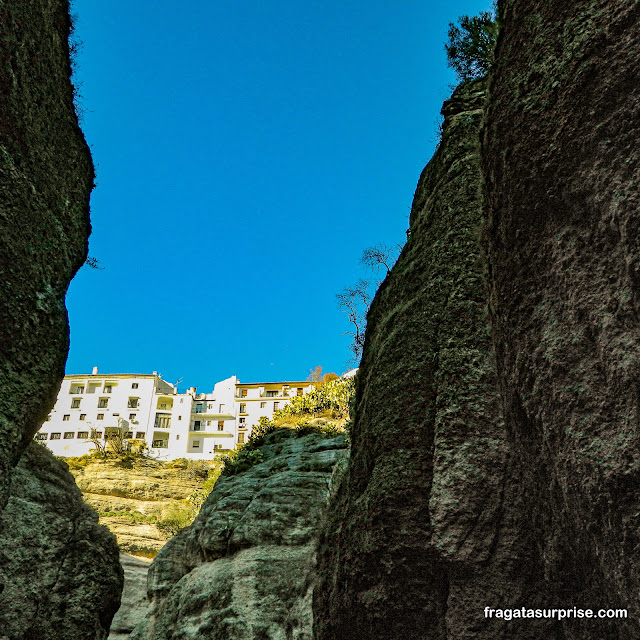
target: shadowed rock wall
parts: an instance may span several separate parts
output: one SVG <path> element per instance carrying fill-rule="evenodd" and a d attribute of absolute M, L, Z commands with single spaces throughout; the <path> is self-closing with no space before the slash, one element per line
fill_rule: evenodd
<path fill-rule="evenodd" d="M 105 638 L 112 617 L 118 607 L 123 576 L 113 535 L 97 524 L 97 515 L 85 506 L 68 469 L 47 450 L 29 442 L 52 407 L 63 376 L 70 337 L 64 299 L 69 282 L 86 258 L 89 230 L 89 197 L 93 183 L 93 164 L 74 111 L 68 40 L 70 24 L 67 0 L 0 0 L 0 205 L 0 636 L 14 640 L 95 640 Z"/>
<path fill-rule="evenodd" d="M 74 111 L 67 38 L 70 25 L 67 0 L 0 0 L 0 21 L 3 35 L 0 41 L 0 332 L 0 443 L 0 509 L 6 502 L 11 469 L 53 405 L 63 375 L 68 346 L 68 327 L 64 298 L 70 280 L 86 258 L 88 234 L 90 230 L 88 201 L 93 182 L 93 168 L 90 155 Z"/>
<path fill-rule="evenodd" d="M 105 527 L 98 525 L 98 515 L 82 502 L 82 496 L 65 464 L 55 459 L 50 452 L 40 445 L 32 442 L 23 455 L 13 474 L 9 501 L 0 516 L 0 583 L 3 587 L 0 597 L 0 634 L 13 640 L 89 640 L 105 638 L 111 618 L 119 606 L 122 578 L 115 538 Z"/>
<path fill-rule="evenodd" d="M 590 0 L 539 2 L 531 0 L 506 0 L 501 6 L 503 29 L 498 49 L 483 145 L 489 223 L 488 246 L 491 269 L 491 301 L 498 369 L 515 456 L 521 468 L 530 521 L 545 561 L 544 569 L 558 604 L 630 609 L 627 622 L 581 622 L 565 624 L 566 638 L 639 638 L 640 524 L 640 177 L 640 85 L 637 78 L 640 59 L 640 3 L 622 0 Z"/>
<path fill-rule="evenodd" d="M 479 151 L 479 132 L 486 95 L 482 81 L 460 87 L 443 107 L 444 129 L 440 146 L 420 178 L 412 207 L 410 237 L 397 263 L 377 293 L 368 316 L 367 338 L 358 379 L 350 465 L 330 508 L 332 514 L 319 549 L 320 582 L 314 604 L 316 640 L 501 638 L 501 625 L 483 619 L 482 608 L 495 602 L 512 604 L 525 597 L 534 603 L 539 557 L 521 520 L 518 470 L 511 465 L 497 382 L 488 312 L 486 267 L 481 246 L 482 190 Z M 540 625 L 533 624 L 519 638 L 540 638 Z"/>
<path fill-rule="evenodd" d="M 332 504 L 318 555 L 320 581 L 314 599 L 316 640 L 486 638 L 579 640 L 640 638 L 638 611 L 640 449 L 640 340 L 640 219 L 638 215 L 640 85 L 637 81 L 640 3 L 623 0 L 565 1 L 506 0 L 501 6 L 502 27 L 483 130 L 482 167 L 478 145 L 484 95 L 478 83 L 460 87 L 444 107 L 445 125 L 442 143 L 421 177 L 412 209 L 410 238 L 398 262 L 377 293 L 368 317 L 367 341 L 358 378 L 352 457 Z M 575 608 L 628 608 L 627 620 L 486 620 L 483 608 Z M 486 231 L 480 232 L 483 205 L 487 210 Z"/>

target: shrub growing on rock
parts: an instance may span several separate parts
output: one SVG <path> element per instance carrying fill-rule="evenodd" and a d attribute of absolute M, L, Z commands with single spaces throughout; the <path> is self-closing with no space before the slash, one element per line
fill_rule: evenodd
<path fill-rule="evenodd" d="M 498 24 L 494 9 L 490 12 L 482 12 L 476 16 L 463 15 L 458 20 L 458 25 L 450 22 L 448 33 L 448 41 L 445 45 L 447 57 L 447 63 L 456 73 L 460 82 L 470 81 L 486 76 L 493 62 L 495 45 L 498 32 Z"/>

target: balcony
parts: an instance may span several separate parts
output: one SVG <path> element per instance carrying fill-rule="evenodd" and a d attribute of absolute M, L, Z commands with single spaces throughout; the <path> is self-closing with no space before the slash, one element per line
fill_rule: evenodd
<path fill-rule="evenodd" d="M 152 443 L 152 448 L 168 448 L 168 441 L 166 440 L 154 440 Z"/>
<path fill-rule="evenodd" d="M 155 428 L 160 429 L 169 429 L 171 425 L 171 414 L 156 414 L 154 425 Z"/>

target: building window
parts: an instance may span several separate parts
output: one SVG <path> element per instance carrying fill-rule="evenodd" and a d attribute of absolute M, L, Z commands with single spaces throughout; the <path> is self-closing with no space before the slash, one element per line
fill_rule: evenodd
<path fill-rule="evenodd" d="M 200 431 L 201 425 L 201 421 L 197 420 L 195 422 L 194 420 L 194 425 L 193 430 L 196 431 Z"/>
<path fill-rule="evenodd" d="M 207 420 L 206 422 L 207 426 L 211 426 L 211 420 Z"/>
<path fill-rule="evenodd" d="M 193 448 L 200 448 L 200 441 L 198 440 L 193 440 L 192 445 Z"/>
<path fill-rule="evenodd" d="M 138 408 L 138 398 L 130 397 L 128 400 L 128 408 Z"/>
<path fill-rule="evenodd" d="M 98 402 L 98 408 L 107 408 L 109 399 L 107 398 L 100 398 Z"/>
<path fill-rule="evenodd" d="M 47 440 L 47 434 L 45 433 L 37 433 L 35 437 L 35 439 L 39 441 L 46 440 Z"/>
<path fill-rule="evenodd" d="M 118 413 L 113 413 L 114 418 L 115 417 L 119 417 L 120 414 Z"/>
<path fill-rule="evenodd" d="M 195 408 L 195 413 L 202 413 L 203 407 L 201 404 L 197 404 Z"/>
<path fill-rule="evenodd" d="M 102 431 L 94 431 L 92 434 L 92 438 L 98 439 L 102 439 Z"/>
<path fill-rule="evenodd" d="M 279 406 L 279 402 L 274 402 L 273 405 L 274 411 L 277 411 Z"/>
<path fill-rule="evenodd" d="M 266 393 L 266 397 L 277 397 L 278 393 L 278 391 L 276 390 L 267 390 Z"/>
<path fill-rule="evenodd" d="M 131 388 L 134 389 L 138 389 L 138 383 L 132 383 L 132 384 Z"/>
<path fill-rule="evenodd" d="M 124 436 L 126 439 L 130 439 L 133 438 L 133 432 L 131 431 L 127 431 Z"/>
<path fill-rule="evenodd" d="M 74 432 L 65 432 L 64 435 L 64 439 L 73 439 L 74 437 Z"/>
<path fill-rule="evenodd" d="M 97 415 L 97 420 L 103 420 L 104 418 L 104 414 L 100 413 L 98 414 Z"/>
<path fill-rule="evenodd" d="M 72 398 L 71 408 L 79 408 L 81 399 L 79 398 L 74 398 L 73 400 Z"/>
<path fill-rule="evenodd" d="M 180 414 L 178 417 L 179 422 L 181 419 L 182 421 L 182 417 Z"/>
<path fill-rule="evenodd" d="M 144 439 L 145 437 L 145 433 L 143 432 L 136 432 L 136 439 Z"/>
<path fill-rule="evenodd" d="M 71 386 L 70 389 L 70 393 L 73 394 L 80 394 L 84 393 L 84 386 L 80 385 L 75 385 L 77 386 Z"/>
<path fill-rule="evenodd" d="M 241 389 L 241 396 L 242 398 L 246 398 L 247 396 L 247 389 Z"/>
<path fill-rule="evenodd" d="M 180 434 L 176 435 L 176 440 L 179 440 L 180 439 L 180 435 L 178 435 Z"/>
<path fill-rule="evenodd" d="M 88 431 L 79 431 L 77 435 L 78 439 L 87 439 L 89 435 Z"/>
<path fill-rule="evenodd" d="M 240 413 L 246 413 L 246 404 L 242 403 L 240 405 Z"/>
<path fill-rule="evenodd" d="M 112 393 L 112 385 L 105 385 L 104 388 L 104 393 Z"/>
<path fill-rule="evenodd" d="M 50 436 L 50 440 L 56 440 L 61 439 L 61 433 L 57 432 L 58 433 L 51 433 Z"/>
<path fill-rule="evenodd" d="M 220 450 L 222 449 L 222 445 L 220 444 L 214 444 L 214 451 L 216 450 Z"/>
<path fill-rule="evenodd" d="M 70 419 L 70 414 L 67 414 L 63 415 L 63 421 L 69 421 Z"/>
<path fill-rule="evenodd" d="M 243 433 L 239 433 L 238 436 L 238 443 L 241 444 L 245 442 L 245 434 Z"/>
<path fill-rule="evenodd" d="M 224 429 L 224 422 L 225 421 L 221 420 L 219 421 L 218 422 L 218 431 L 223 431 Z"/>
<path fill-rule="evenodd" d="M 136 414 L 129 414 L 129 421 L 133 422 L 134 421 L 136 420 Z"/>
<path fill-rule="evenodd" d="M 240 420 L 239 421 L 241 428 L 245 428 L 246 426 L 246 418 L 242 417 L 238 419 Z"/>
<path fill-rule="evenodd" d="M 80 419 L 81 421 L 85 421 L 86 419 L 86 414 L 80 414 L 79 420 Z"/>
<path fill-rule="evenodd" d="M 303 394 L 303 388 L 297 388 L 297 396 L 302 396 Z"/>
<path fill-rule="evenodd" d="M 208 404 L 208 408 L 209 410 L 213 409 L 213 404 L 211 403 Z"/>
<path fill-rule="evenodd" d="M 220 414 L 224 413 L 225 409 L 225 405 L 223 404 L 219 404 L 219 412 Z"/>
<path fill-rule="evenodd" d="M 155 427 L 162 429 L 170 428 L 171 422 L 171 414 L 165 414 L 157 413 L 155 419 Z"/>
<path fill-rule="evenodd" d="M 262 409 L 266 408 L 266 402 L 262 401 L 264 402 L 260 402 L 260 408 Z"/>

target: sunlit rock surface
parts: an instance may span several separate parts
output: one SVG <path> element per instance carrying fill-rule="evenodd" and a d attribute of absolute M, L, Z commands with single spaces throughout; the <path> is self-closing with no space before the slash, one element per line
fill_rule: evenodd
<path fill-rule="evenodd" d="M 292 638 L 312 640 L 311 596 L 315 578 L 315 547 L 320 523 L 325 514 L 333 470 L 346 451 L 344 437 L 327 439 L 324 435 L 312 434 L 297 438 L 294 431 L 285 429 L 274 432 L 261 449 L 265 461 L 240 474 L 219 480 L 194 523 L 170 541 L 160 552 L 150 567 L 148 589 L 152 602 L 151 615 L 131 636 L 137 639 L 158 640 L 207 638 L 211 640 L 252 640 L 258 638 Z"/>
<path fill-rule="evenodd" d="M 127 640 L 134 628 L 142 622 L 149 613 L 149 602 L 147 598 L 147 577 L 150 561 L 123 554 L 121 554 L 120 558 L 124 573 L 124 584 L 121 605 L 113 619 L 108 640 Z"/>

